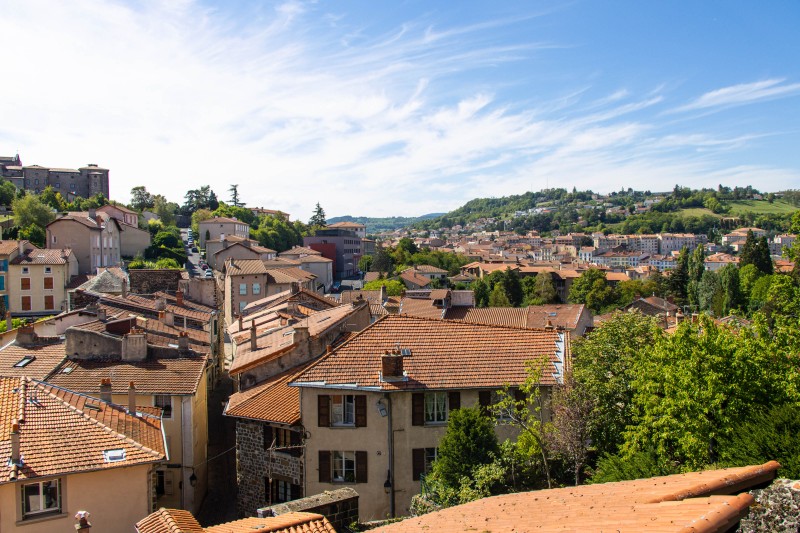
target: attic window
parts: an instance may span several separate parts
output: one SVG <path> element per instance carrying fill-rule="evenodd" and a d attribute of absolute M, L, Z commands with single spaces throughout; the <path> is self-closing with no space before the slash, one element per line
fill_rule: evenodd
<path fill-rule="evenodd" d="M 400 351 L 401 356 L 407 356 L 405 357 L 411 356 L 412 352 L 410 348 L 402 348 Z"/>
<path fill-rule="evenodd" d="M 66 374 L 72 373 L 73 367 L 67 366 L 68 367 L 64 367 L 61 371 L 61 373 Z"/>
<path fill-rule="evenodd" d="M 16 367 L 14 368 L 22 368 L 26 366 L 30 363 L 35 360 L 35 356 L 26 356 L 12 366 Z"/>
<path fill-rule="evenodd" d="M 104 450 L 103 455 L 106 462 L 117 462 L 122 461 L 126 459 L 126 449 L 113 449 L 111 450 Z"/>
<path fill-rule="evenodd" d="M 548 313 L 548 316 L 552 317 L 556 317 L 557 315 L 557 313 L 555 312 L 552 312 Z"/>

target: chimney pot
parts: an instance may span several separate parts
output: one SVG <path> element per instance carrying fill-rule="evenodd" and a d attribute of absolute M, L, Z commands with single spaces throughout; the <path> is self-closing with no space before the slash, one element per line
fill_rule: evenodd
<path fill-rule="evenodd" d="M 257 349 L 257 332 L 255 324 L 253 323 L 250 328 L 250 335 L 251 351 L 256 351 Z"/>
<path fill-rule="evenodd" d="M 184 295 L 183 291 L 181 290 L 177 290 L 176 293 L 176 305 L 179 307 L 183 307 L 184 303 L 183 301 Z"/>
<path fill-rule="evenodd" d="M 130 415 L 136 416 L 136 391 L 134 382 L 130 380 L 129 384 L 128 397 L 128 411 Z"/>
<path fill-rule="evenodd" d="M 102 378 L 100 384 L 100 398 L 103 402 L 112 403 L 112 383 L 110 378 Z"/>
<path fill-rule="evenodd" d="M 178 347 L 181 352 L 187 352 L 189 349 L 189 340 L 188 333 L 184 331 L 180 331 L 178 339 Z"/>
<path fill-rule="evenodd" d="M 13 464 L 18 465 L 21 458 L 20 445 L 19 424 L 17 420 L 13 420 L 11 430 L 10 436 L 11 440 L 11 460 Z"/>
<path fill-rule="evenodd" d="M 126 279 L 123 279 L 121 285 L 121 297 L 123 298 L 127 298 L 128 292 L 128 284 Z"/>

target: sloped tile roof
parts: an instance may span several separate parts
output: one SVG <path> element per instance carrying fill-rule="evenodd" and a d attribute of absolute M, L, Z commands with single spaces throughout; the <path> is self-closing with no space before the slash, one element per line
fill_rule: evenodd
<path fill-rule="evenodd" d="M 19 241 L 15 240 L 0 240 L 0 255 L 7 255 L 17 250 L 18 250 L 18 245 Z M 27 242 L 26 240 L 22 242 Z"/>
<path fill-rule="evenodd" d="M 192 514 L 191 512 L 184 510 L 162 508 L 137 522 L 135 526 L 138 533 L 203 533 L 205 531 Z"/>
<path fill-rule="evenodd" d="M 430 284 L 431 280 L 427 277 L 417 274 L 412 271 L 408 270 L 401 273 L 399 277 L 403 281 L 420 287 L 424 287 Z"/>
<path fill-rule="evenodd" d="M 298 268 L 290 267 L 291 268 L 269 269 L 268 274 L 276 284 L 285 284 L 295 282 L 305 282 L 311 280 L 316 279 L 316 275 Z"/>
<path fill-rule="evenodd" d="M 308 367 L 311 363 L 307 363 L 278 374 L 255 386 L 242 392 L 234 393 L 229 399 L 225 412 L 227 416 L 259 420 L 294 425 L 300 422 L 300 389 L 295 387 L 289 387 L 288 383 Z"/>
<path fill-rule="evenodd" d="M 166 458 L 166 451 L 160 418 L 146 415 L 134 416 L 127 413 L 126 409 L 80 394 L 28 378 L 0 378 L 0 443 L 0 457 L 9 457 L 11 452 L 10 429 L 13 421 L 18 421 L 20 429 L 20 449 L 23 462 L 22 466 L 12 465 L 7 461 L 0 462 L 0 483 L 22 479 L 136 465 L 160 461 Z M 112 462 L 106 461 L 103 451 L 120 449 L 125 451 L 124 459 Z"/>
<path fill-rule="evenodd" d="M 66 388 L 88 394 L 99 394 L 101 378 L 112 378 L 112 390 L 114 394 L 127 394 L 129 382 L 134 381 L 137 392 L 142 394 L 191 395 L 195 394 L 206 364 L 207 356 L 181 358 L 167 358 L 137 362 L 94 360 L 68 360 L 48 379 L 51 383 Z"/>
<path fill-rule="evenodd" d="M 574 330 L 577 326 L 580 318 L 585 309 L 584 304 L 547 304 L 549 305 L 531 306 L 524 308 L 500 307 L 490 308 L 454 307 L 447 310 L 445 318 L 453 320 L 460 320 L 473 323 L 503 325 L 512 327 L 543 328 L 547 326 L 548 320 L 554 327 L 562 327 L 568 330 Z"/>
<path fill-rule="evenodd" d="M 229 369 L 229 374 L 234 375 L 254 366 L 267 361 L 279 354 L 291 349 L 295 343 L 295 327 L 307 327 L 310 339 L 316 337 L 334 327 L 339 327 L 339 322 L 358 310 L 351 305 L 345 305 L 318 312 L 290 326 L 288 325 L 280 329 L 257 338 L 257 350 L 253 351 L 249 342 L 244 342 L 237 346 L 235 358 Z"/>
<path fill-rule="evenodd" d="M 67 263 L 67 259 L 71 251 L 68 249 L 35 249 L 31 250 L 27 250 L 25 254 L 20 254 L 11 261 L 11 264 L 18 265 L 62 265 Z"/>
<path fill-rule="evenodd" d="M 236 259 L 232 261 L 228 260 L 225 267 L 227 275 L 232 276 L 265 274 L 268 272 L 263 260 L 257 259 Z"/>
<path fill-rule="evenodd" d="M 373 532 L 388 533 L 431 531 L 445 533 L 467 531 L 491 531 L 495 533 L 519 531 L 564 532 L 569 531 L 592 532 L 616 531 L 629 532 L 720 532 L 729 531 L 747 512 L 754 499 L 747 493 L 736 494 L 773 479 L 780 465 L 773 461 L 762 465 L 697 472 L 629 481 L 517 493 L 485 498 L 374 529 Z"/>
<path fill-rule="evenodd" d="M 428 319 L 403 315 L 386 315 L 319 360 L 293 382 L 302 386 L 351 386 L 393 390 L 468 388 L 499 388 L 506 384 L 522 384 L 527 377 L 526 364 L 537 359 L 547 365 L 540 381 L 545 385 L 554 385 L 562 363 L 569 358 L 569 337 L 554 330 L 537 330 L 473 324 L 457 321 Z M 398 348 L 411 350 L 411 355 L 403 358 L 403 368 L 407 379 L 385 381 L 381 379 L 381 356 Z"/>
<path fill-rule="evenodd" d="M 158 315 L 156 299 L 130 294 L 125 297 L 119 295 L 103 294 L 100 299 L 100 303 L 107 306 L 152 316 Z M 174 305 L 174 299 L 167 298 L 167 303 L 165 310 L 173 312 L 176 317 L 184 317 L 206 325 L 212 319 L 212 313 L 209 307 L 184 300 L 184 305 L 180 306 Z"/>
<path fill-rule="evenodd" d="M 425 318 L 445 318 L 445 309 L 434 305 L 433 299 L 428 299 L 410 298 L 406 297 L 401 300 L 400 313 Z"/>
<path fill-rule="evenodd" d="M 278 253 L 278 256 L 292 256 L 296 255 L 303 256 L 322 256 L 321 252 L 312 249 L 307 247 L 295 246 L 288 250 Z"/>
<path fill-rule="evenodd" d="M 260 533 L 337 533 L 326 517 L 318 514 L 302 512 L 293 512 L 274 517 L 262 518 L 249 517 L 231 522 L 205 528 L 205 533 L 252 533 L 256 531 Z"/>
<path fill-rule="evenodd" d="M 222 217 L 212 217 L 214 218 L 207 219 L 199 222 L 199 224 L 205 224 L 224 223 L 228 223 L 247 224 L 240 220 L 234 218 Z"/>
<path fill-rule="evenodd" d="M 426 273 L 447 274 L 449 271 L 434 266 L 428 265 L 419 265 L 413 268 L 418 272 Z"/>
<path fill-rule="evenodd" d="M 26 376 L 36 379 L 44 379 L 60 365 L 66 358 L 64 342 L 45 344 L 39 344 L 27 346 L 20 345 L 15 342 L 0 348 L 0 376 Z M 21 367 L 13 366 L 28 357 L 32 358 L 31 362 Z"/>

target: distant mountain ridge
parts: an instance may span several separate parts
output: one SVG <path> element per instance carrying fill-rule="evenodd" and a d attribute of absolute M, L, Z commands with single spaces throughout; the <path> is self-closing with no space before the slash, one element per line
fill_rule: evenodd
<path fill-rule="evenodd" d="M 327 219 L 327 223 L 331 224 L 339 222 L 354 222 L 366 225 L 366 230 L 368 234 L 372 234 L 384 231 L 392 231 L 401 228 L 410 226 L 418 222 L 442 216 L 445 213 L 432 213 L 416 217 L 374 217 L 346 216 L 334 217 Z"/>

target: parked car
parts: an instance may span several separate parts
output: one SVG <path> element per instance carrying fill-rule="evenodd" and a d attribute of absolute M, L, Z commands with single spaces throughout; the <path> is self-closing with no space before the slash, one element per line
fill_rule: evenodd
<path fill-rule="evenodd" d="M 207 278 L 211 278 L 213 277 L 213 273 L 212 270 L 208 269 L 210 270 L 205 270 L 204 277 Z"/>

